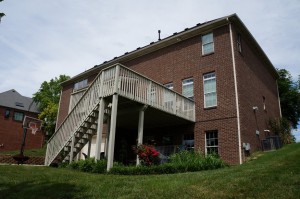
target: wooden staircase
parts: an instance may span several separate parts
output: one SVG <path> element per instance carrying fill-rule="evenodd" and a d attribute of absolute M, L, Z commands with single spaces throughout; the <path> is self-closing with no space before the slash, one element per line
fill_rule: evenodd
<path fill-rule="evenodd" d="M 74 158 L 91 139 L 96 134 L 98 126 L 100 100 L 115 95 L 119 95 L 133 101 L 150 106 L 158 110 L 172 114 L 189 121 L 194 122 L 195 120 L 195 102 L 185 97 L 180 94 L 166 88 L 162 85 L 119 64 L 116 64 L 101 71 L 88 88 L 53 135 L 48 141 L 45 161 L 45 165 L 49 166 L 58 156 L 64 161 L 72 161 Z M 110 110 L 105 106 L 104 113 L 103 121 L 107 120 L 110 114 Z"/>

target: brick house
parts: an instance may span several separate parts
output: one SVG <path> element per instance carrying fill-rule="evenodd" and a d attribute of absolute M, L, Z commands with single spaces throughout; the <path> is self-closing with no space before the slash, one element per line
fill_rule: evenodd
<path fill-rule="evenodd" d="M 36 105 L 31 98 L 23 96 L 13 89 L 0 93 L 0 111 L 1 115 L 0 120 L 0 151 L 5 151 L 18 150 L 21 148 L 21 144 L 23 139 L 23 132 L 22 123 L 25 115 L 36 118 L 38 117 L 39 111 Z M 44 141 L 44 135 L 39 133 L 35 134 L 28 133 L 26 138 L 25 149 L 42 148 Z"/>
<path fill-rule="evenodd" d="M 203 23 L 176 33 L 168 37 L 114 58 L 77 75 L 62 84 L 63 88 L 60 103 L 56 133 L 49 142 L 45 164 L 49 165 L 59 153 L 63 155 L 64 160 L 72 161 L 76 155 L 84 152 L 88 156 L 92 155 L 99 159 L 101 151 L 108 159 L 108 169 L 112 168 L 113 160 L 126 161 L 136 158 L 129 147 L 134 144 L 152 142 L 160 152 L 167 154 L 171 153 L 182 147 L 200 150 L 205 153 L 218 153 L 222 159 L 231 164 L 241 164 L 245 159 L 246 152 L 261 150 L 261 141 L 270 135 L 266 122 L 270 118 L 280 117 L 281 113 L 277 85 L 278 74 L 269 59 L 246 27 L 236 14 L 228 16 Z"/>

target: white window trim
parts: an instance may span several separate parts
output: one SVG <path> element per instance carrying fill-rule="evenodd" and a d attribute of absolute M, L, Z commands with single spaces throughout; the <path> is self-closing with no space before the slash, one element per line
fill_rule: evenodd
<path fill-rule="evenodd" d="M 212 106 L 208 106 L 206 105 L 205 94 L 209 94 L 210 93 L 205 93 L 204 86 L 205 86 L 204 84 L 205 80 L 215 79 L 215 82 L 217 85 L 216 79 L 216 74 L 217 73 L 213 72 L 212 72 L 208 73 L 203 74 L 203 91 L 204 103 L 204 108 L 210 108 L 217 107 L 218 103 L 217 96 L 217 86 L 216 84 L 216 92 L 215 90 L 216 96 L 216 104 Z M 204 79 L 204 76 L 208 74 L 212 74 L 211 73 L 214 73 L 215 75 L 213 78 L 210 78 Z"/>
<path fill-rule="evenodd" d="M 209 32 L 211 33 L 207 33 L 201 36 L 202 50 L 202 55 L 207 55 L 213 53 L 214 53 L 214 37 L 213 32 Z M 212 39 L 213 37 L 212 42 L 204 43 L 203 42 L 203 36 L 210 35 L 208 34 L 212 34 Z M 204 53 L 204 46 L 210 44 L 212 43 L 212 52 Z"/>

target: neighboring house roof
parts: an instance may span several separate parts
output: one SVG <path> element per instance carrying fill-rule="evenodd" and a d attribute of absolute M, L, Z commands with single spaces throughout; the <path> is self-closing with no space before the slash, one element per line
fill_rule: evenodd
<path fill-rule="evenodd" d="M 33 99 L 28 97 L 23 96 L 13 89 L 0 93 L 0 106 L 17 109 L 20 110 L 33 112 L 38 113 L 40 112 L 35 102 L 33 102 Z"/>
<path fill-rule="evenodd" d="M 179 42 L 193 37 L 204 33 L 210 30 L 230 23 L 234 23 L 240 31 L 244 34 L 245 38 L 252 44 L 251 46 L 260 58 L 267 64 L 270 71 L 274 76 L 275 78 L 279 77 L 275 68 L 264 52 L 250 32 L 237 15 L 238 14 L 233 14 L 203 23 L 199 23 L 195 26 L 190 28 L 185 28 L 183 31 L 174 33 L 170 36 L 155 42 L 151 42 L 150 44 L 143 47 L 138 47 L 137 49 L 130 52 L 127 52 L 122 55 L 118 57 L 114 57 L 113 59 L 108 61 L 104 61 L 102 64 L 96 65 L 92 68 L 75 76 L 61 84 L 64 85 L 75 82 L 81 79 L 86 78 L 90 75 L 100 71 L 105 68 L 118 63 L 125 62 L 150 53 Z"/>

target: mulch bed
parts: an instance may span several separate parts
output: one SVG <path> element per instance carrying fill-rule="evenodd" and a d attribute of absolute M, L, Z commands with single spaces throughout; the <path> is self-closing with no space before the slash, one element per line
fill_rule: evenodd
<path fill-rule="evenodd" d="M 28 157 L 30 158 L 23 163 L 23 164 L 38 165 L 44 165 L 44 163 L 45 157 Z M 0 164 L 18 164 L 18 163 L 13 157 L 13 155 L 0 155 Z"/>

